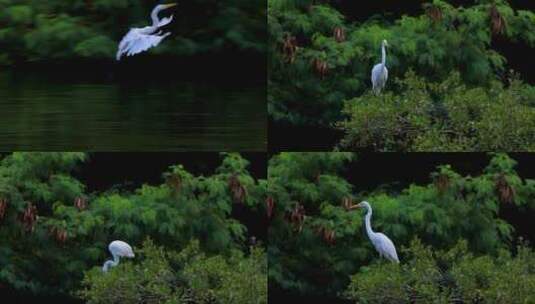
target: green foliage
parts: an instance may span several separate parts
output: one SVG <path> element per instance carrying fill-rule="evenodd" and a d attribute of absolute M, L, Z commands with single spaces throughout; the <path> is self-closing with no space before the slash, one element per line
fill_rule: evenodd
<path fill-rule="evenodd" d="M 400 265 L 389 263 L 376 263 L 351 277 L 351 282 L 346 292 L 346 296 L 358 303 L 449 303 L 453 302 L 472 303 L 532 303 L 535 299 L 532 291 L 535 286 L 535 253 L 527 247 L 518 247 L 516 256 L 512 256 L 508 251 L 503 251 L 497 256 L 482 255 L 477 257 L 469 252 L 465 241 L 461 241 L 454 247 L 448 250 L 435 251 L 431 247 L 422 245 L 420 241 L 416 240 L 410 243 L 410 247 L 403 250 L 407 260 Z"/>
<path fill-rule="evenodd" d="M 87 272 L 83 281 L 84 288 L 79 292 L 79 296 L 91 304 L 108 303 L 230 303 L 244 304 L 249 303 L 267 303 L 267 259 L 262 249 L 251 247 L 251 253 L 246 257 L 241 251 L 233 251 L 229 256 L 217 255 L 208 257 L 201 252 L 197 241 L 193 241 L 180 252 L 168 251 L 161 247 L 155 246 L 151 240 L 143 242 L 143 247 L 135 251 L 142 262 L 124 262 L 104 275 L 100 268 L 96 267 Z"/>
<path fill-rule="evenodd" d="M 457 100 L 475 97 L 483 101 L 496 92 L 506 95 L 514 92 L 505 89 L 501 90 L 495 82 L 498 75 L 504 75 L 507 69 L 506 60 L 494 47 L 493 41 L 524 42 L 531 47 L 535 47 L 535 15 L 532 11 L 514 10 L 504 1 L 494 1 L 504 28 L 494 29 L 490 1 L 485 1 L 466 7 L 454 7 L 445 1 L 435 0 L 424 5 L 426 12 L 421 15 L 411 16 L 404 15 L 395 20 L 375 15 L 361 24 L 350 19 L 350 13 L 341 10 L 335 1 L 285 0 L 269 0 L 268 5 L 268 109 L 270 117 L 276 121 L 285 121 L 297 126 L 317 125 L 330 126 L 344 118 L 342 111 L 347 100 L 353 100 L 355 111 L 367 112 L 373 102 L 376 108 L 385 107 L 378 98 L 371 96 L 370 73 L 373 65 L 381 61 L 380 43 L 384 39 L 388 39 L 387 62 L 390 78 L 399 78 L 412 69 L 421 81 L 433 83 L 443 83 L 453 73 L 460 73 Z M 387 111 L 395 111 L 395 106 L 408 107 L 407 102 L 403 105 L 393 104 L 407 93 L 404 86 L 395 86 L 389 79 L 386 89 Z M 532 107 L 532 87 L 524 85 L 518 93 L 526 95 L 507 102 L 516 114 Z M 506 106 L 503 101 L 487 106 L 499 112 L 492 117 L 499 120 L 493 125 L 485 120 L 479 132 L 490 133 L 494 126 L 507 123 L 507 115 L 501 111 Z M 489 146 L 489 138 L 483 137 L 482 142 L 470 143 L 460 142 L 450 146 L 448 150 L 460 149 L 467 145 Z M 518 123 L 532 119 L 529 115 L 509 114 L 517 115 Z M 502 147 L 507 139 L 498 136 L 500 140 L 492 145 Z M 519 105 L 519 99 L 527 99 L 531 104 Z M 386 125 L 399 125 L 399 121 L 389 120 Z M 422 146 L 428 147 L 438 143 L 426 141 Z M 334 31 L 342 31 L 345 35 L 337 38 Z M 318 69 L 318 61 L 324 64 L 325 69 Z M 365 101 L 362 110 L 356 101 Z M 409 104 L 419 104 L 420 100 L 410 100 Z M 431 8 L 439 12 L 433 17 Z M 470 126 L 469 121 L 463 121 L 466 128 Z M 384 118 L 394 118 L 386 113 Z M 523 145 L 521 150 L 528 150 L 527 146 Z M 418 121 L 419 126 L 426 121 Z"/>
<path fill-rule="evenodd" d="M 186 171 L 182 165 L 173 166 L 164 174 L 165 182 L 154 186 L 144 185 L 133 192 L 112 190 L 101 193 L 86 193 L 84 184 L 72 177 L 71 172 L 88 157 L 81 153 L 14 153 L 5 157 L 0 164 L 0 200 L 7 203 L 4 217 L 0 221 L 0 282 L 16 289 L 39 293 L 66 293 L 73 290 L 80 282 L 83 270 L 102 264 L 108 256 L 107 247 L 110 241 L 121 238 L 134 246 L 139 245 L 148 236 L 158 245 L 173 250 L 186 247 L 193 238 L 199 240 L 201 251 L 208 256 L 215 254 L 226 254 L 242 248 L 247 236 L 247 228 L 230 215 L 236 204 L 243 204 L 243 208 L 256 212 L 262 212 L 267 182 L 254 179 L 247 170 L 248 162 L 236 153 L 224 154 L 221 166 L 210 176 L 196 176 Z M 245 195 L 237 197 L 229 183 L 231 177 L 235 178 Z M 27 220 L 23 214 L 35 206 L 33 220 Z"/>
<path fill-rule="evenodd" d="M 0 2 L 0 65 L 10 65 L 22 61 L 44 61 L 58 59 L 98 58 L 113 59 L 120 39 L 132 27 L 140 27 L 148 25 L 150 21 L 149 15 L 156 2 L 116 0 L 80 1 L 61 1 L 5 0 Z M 183 56 L 199 54 L 225 52 L 229 51 L 261 53 L 265 52 L 265 0 L 246 1 L 242 0 L 227 1 L 223 4 L 214 0 L 182 4 L 173 13 L 176 20 L 166 29 L 175 34 L 156 52 L 171 56 Z"/>
<path fill-rule="evenodd" d="M 498 82 L 493 82 L 489 88 L 469 88 L 461 83 L 459 75 L 455 73 L 441 83 L 428 83 L 413 73 L 408 73 L 404 79 L 396 81 L 396 85 L 400 87 L 399 94 L 389 92 L 379 96 L 369 93 L 347 101 L 342 112 L 349 118 L 337 124 L 346 133 L 340 144 L 339 149 L 348 150 L 366 148 L 383 151 L 535 151 L 535 109 L 531 103 L 535 98 L 532 88 L 514 79 L 507 88 Z"/>
<path fill-rule="evenodd" d="M 440 166 L 431 176 L 433 182 L 427 185 L 411 185 L 401 191 L 389 192 L 381 188 L 369 192 L 349 183 L 344 176 L 344 167 L 355 157 L 349 153 L 328 153 L 282 153 L 273 157 L 269 163 L 269 194 L 274 200 L 275 208 L 270 227 L 268 253 L 270 258 L 269 281 L 274 287 L 296 293 L 336 295 L 347 286 L 349 275 L 362 271 L 379 257 L 366 235 L 363 225 L 363 214 L 358 211 L 346 211 L 344 204 L 348 202 L 355 204 L 363 200 L 369 201 L 374 211 L 372 221 L 373 230 L 383 232 L 391 238 L 397 247 L 407 246 L 415 236 L 436 250 L 450 248 L 461 240 L 468 240 L 468 250 L 476 254 L 498 255 L 500 250 L 507 249 L 513 236 L 514 230 L 510 223 L 500 217 L 499 210 L 506 205 L 510 208 L 532 208 L 535 194 L 534 180 L 522 180 L 514 170 L 515 162 L 506 155 L 496 154 L 483 172 L 476 176 L 461 176 L 448 165 Z M 400 260 L 404 263 L 408 257 L 400 252 Z M 295 212 L 303 214 L 302 221 L 295 216 Z M 370 271 L 370 282 L 374 275 Z"/>

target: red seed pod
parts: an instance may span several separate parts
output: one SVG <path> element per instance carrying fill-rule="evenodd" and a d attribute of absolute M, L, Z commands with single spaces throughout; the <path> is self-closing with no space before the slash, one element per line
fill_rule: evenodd
<path fill-rule="evenodd" d="M 74 201 L 74 206 L 80 211 L 85 210 L 87 207 L 87 200 L 85 198 L 81 197 L 76 197 Z"/>
<path fill-rule="evenodd" d="M 236 202 L 243 203 L 245 202 L 247 196 L 247 192 L 246 188 L 242 185 L 238 178 L 236 174 L 234 174 L 229 178 L 228 185 L 233 195 L 233 197 Z"/>
<path fill-rule="evenodd" d="M 426 13 L 430 19 L 434 22 L 439 22 L 442 20 L 443 16 L 442 12 L 439 7 L 438 7 L 434 5 L 429 5 L 426 10 Z"/>
<path fill-rule="evenodd" d="M 286 36 L 283 41 L 283 45 L 282 48 L 283 52 L 286 62 L 292 64 L 295 60 L 295 59 L 297 51 L 297 40 L 294 36 L 286 35 Z"/>
<path fill-rule="evenodd" d="M 2 198 L 1 200 L 0 198 L 0 220 L 1 222 L 4 218 L 7 212 L 7 210 L 8 204 L 7 199 Z"/>
<path fill-rule="evenodd" d="M 297 203 L 295 207 L 291 212 L 290 217 L 290 219 L 294 226 L 295 231 L 300 232 L 302 231 L 305 219 L 305 211 L 304 206 L 298 203 Z"/>
<path fill-rule="evenodd" d="M 351 206 L 353 205 L 352 198 L 348 197 L 344 197 L 342 201 L 342 205 L 346 210 L 350 210 Z"/>
<path fill-rule="evenodd" d="M 318 76 L 322 79 L 328 74 L 328 69 L 329 71 L 328 64 L 324 61 L 317 58 L 313 60 L 312 65 L 314 70 Z"/>
<path fill-rule="evenodd" d="M 26 231 L 30 233 L 34 231 L 37 218 L 37 208 L 32 203 L 28 203 L 27 207 L 24 211 L 22 221 Z"/>
<path fill-rule="evenodd" d="M 491 25 L 491 29 L 492 33 L 496 35 L 503 34 L 506 28 L 506 22 L 502 15 L 500 13 L 496 6 L 496 4 L 492 4 L 489 11 Z"/>
<path fill-rule="evenodd" d="M 182 180 L 181 180 L 180 176 L 176 175 L 173 174 L 168 177 L 166 181 L 167 185 L 173 189 L 177 192 L 179 192 L 181 188 L 182 184 Z"/>
<path fill-rule="evenodd" d="M 450 184 L 450 180 L 448 176 L 444 174 L 439 174 L 434 181 L 435 187 L 440 191 L 438 192 L 443 193 L 449 188 Z"/>
<path fill-rule="evenodd" d="M 323 237 L 325 242 L 330 245 L 334 245 L 336 243 L 335 232 L 334 230 L 326 229 L 324 229 L 324 235 Z"/>
<path fill-rule="evenodd" d="M 497 176 L 495 184 L 496 192 L 499 198 L 500 202 L 505 203 L 513 203 L 516 195 L 516 192 L 514 188 L 508 183 L 506 178 L 504 174 L 502 173 Z"/>
<path fill-rule="evenodd" d="M 316 232 L 321 239 L 326 243 L 329 245 L 335 245 L 336 241 L 336 235 L 335 231 L 324 227 L 319 226 L 321 227 L 316 228 Z"/>
<path fill-rule="evenodd" d="M 334 27 L 333 35 L 336 41 L 340 43 L 345 41 L 346 39 L 345 30 L 341 27 L 336 27 L 335 29 Z"/>
<path fill-rule="evenodd" d="M 268 220 L 272 218 L 274 214 L 275 202 L 273 198 L 274 197 L 267 197 L 266 202 L 266 206 Z"/>
<path fill-rule="evenodd" d="M 57 242 L 58 242 L 62 244 L 66 242 L 67 238 L 67 231 L 63 229 L 56 229 L 55 237 Z"/>

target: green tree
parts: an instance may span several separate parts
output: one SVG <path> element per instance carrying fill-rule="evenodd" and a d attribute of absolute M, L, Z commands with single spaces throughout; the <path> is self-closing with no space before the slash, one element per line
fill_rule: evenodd
<path fill-rule="evenodd" d="M 288 122 L 297 126 L 332 126 L 349 115 L 361 125 L 367 118 L 357 115 L 357 111 L 366 111 L 369 103 L 374 103 L 376 107 L 381 107 L 379 98 L 370 97 L 370 72 L 374 64 L 380 62 L 380 42 L 386 38 L 389 43 L 387 62 L 391 79 L 399 78 L 410 70 L 414 71 L 421 82 L 442 83 L 453 73 L 459 73 L 461 82 L 471 97 L 485 100 L 498 88 L 494 81 L 504 81 L 507 69 L 506 59 L 494 47 L 494 41 L 524 42 L 531 47 L 535 46 L 535 15 L 532 11 L 513 10 L 506 1 L 482 1 L 463 7 L 455 7 L 446 1 L 436 0 L 424 4 L 424 14 L 412 16 L 404 15 L 397 19 L 374 16 L 363 22 L 353 20 L 337 5 L 336 1 L 288 0 L 269 0 L 268 5 L 268 109 L 270 117 L 276 122 Z M 523 112 L 527 106 L 532 111 L 533 87 L 527 86 L 520 94 L 526 95 L 507 105 L 515 112 Z M 397 108 L 392 104 L 406 94 L 402 86 L 395 86 L 390 79 L 386 88 L 387 109 L 392 112 Z M 488 146 L 487 138 L 482 138 L 472 146 Z M 506 118 L 497 114 L 492 117 L 499 120 L 496 124 L 506 124 Z M 501 146 L 507 140 L 500 135 L 494 145 Z M 401 124 L 388 115 L 388 125 Z M 499 111 L 506 106 L 501 102 L 497 102 L 495 111 Z M 447 150 L 460 150 L 463 146 L 450 145 Z M 356 108 L 349 113 L 342 111 L 347 100 L 346 107 Z M 486 133 L 490 122 L 480 127 L 480 131 Z M 533 140 L 527 146 L 523 143 L 523 151 L 533 147 Z M 517 101 L 524 98 L 530 101 L 529 106 Z M 418 116 L 418 108 L 408 114 Z M 377 135 L 389 139 L 390 133 Z M 437 115 L 427 114 L 434 119 L 441 118 Z M 443 99 L 460 97 L 452 94 Z M 431 146 L 431 142 L 425 142 L 425 148 Z M 504 90 L 503 95 L 509 94 L 509 90 Z M 373 142 L 366 147 L 374 148 Z M 420 102 L 412 99 L 411 104 Z M 532 134 L 532 128 L 525 128 Z M 527 115 L 526 120 L 532 119 Z"/>
<path fill-rule="evenodd" d="M 502 206 L 513 206 L 533 210 L 533 197 L 535 193 L 535 180 L 521 180 L 515 171 L 515 161 L 503 154 L 495 154 L 486 169 L 477 176 L 462 176 L 447 165 L 440 166 L 431 176 L 433 182 L 427 185 L 411 185 L 401 191 L 390 191 L 381 187 L 369 192 L 347 182 L 344 167 L 357 157 L 346 153 L 282 153 L 273 157 L 269 163 L 269 193 L 275 207 L 269 233 L 268 253 L 270 260 L 269 277 L 271 286 L 296 293 L 335 296 L 344 290 L 348 283 L 349 276 L 363 270 L 379 257 L 365 233 L 363 225 L 363 215 L 356 211 L 347 212 L 345 206 L 365 200 L 370 202 L 374 211 L 372 222 L 373 228 L 388 235 L 394 242 L 398 249 L 409 244 L 416 237 L 435 250 L 448 250 L 461 240 L 465 240 L 469 243 L 468 250 L 476 255 L 484 254 L 496 257 L 501 250 L 509 249 L 514 233 L 513 226 L 500 217 L 499 211 Z M 400 259 L 404 264 L 408 257 L 400 252 Z"/>
<path fill-rule="evenodd" d="M 3 158 L 0 164 L 0 266 L 0 282 L 20 291 L 29 291 L 37 294 L 50 293 L 70 293 L 79 285 L 84 271 L 102 264 L 108 257 L 107 246 L 112 240 L 122 239 L 137 247 L 148 236 L 157 244 L 169 250 L 178 250 L 185 247 L 194 239 L 199 240 L 200 251 L 208 257 L 244 249 L 247 237 L 247 228 L 231 216 L 234 206 L 240 205 L 256 214 L 265 210 L 263 205 L 266 189 L 266 182 L 252 177 L 248 171 L 248 162 L 238 154 L 223 154 L 222 164 L 210 176 L 196 176 L 186 171 L 182 165 L 172 166 L 164 175 L 165 182 L 155 186 L 145 185 L 133 192 L 113 190 L 88 194 L 83 184 L 71 176 L 72 170 L 88 157 L 80 153 L 14 153 Z"/>

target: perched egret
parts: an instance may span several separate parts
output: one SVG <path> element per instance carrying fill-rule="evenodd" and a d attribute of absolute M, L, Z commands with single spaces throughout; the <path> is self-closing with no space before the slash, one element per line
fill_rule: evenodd
<path fill-rule="evenodd" d="M 107 272 L 110 267 L 114 267 L 118 265 L 121 257 L 134 258 L 135 256 L 132 249 L 130 245 L 122 241 L 117 240 L 110 243 L 108 247 L 113 257 L 113 260 L 109 260 L 105 262 L 102 268 L 103 272 Z"/>
<path fill-rule="evenodd" d="M 388 70 L 386 66 L 386 49 L 384 48 L 388 46 L 387 40 L 382 40 L 382 61 L 374 66 L 372 70 L 371 76 L 372 86 L 373 91 L 377 96 L 385 86 L 388 78 Z"/>
<path fill-rule="evenodd" d="M 382 233 L 374 232 L 371 227 L 371 223 L 372 209 L 369 203 L 364 201 L 356 205 L 350 206 L 349 209 L 364 208 L 368 211 L 365 216 L 365 225 L 368 236 L 375 248 L 379 253 L 381 257 L 385 257 L 387 259 L 393 262 L 399 263 L 399 261 L 394 244 L 387 236 Z"/>
<path fill-rule="evenodd" d="M 119 61 L 123 55 L 130 56 L 146 51 L 151 48 L 159 45 L 164 39 L 170 35 L 169 32 L 162 34 L 158 29 L 172 22 L 173 16 L 168 17 L 160 20 L 158 16 L 161 11 L 178 5 L 174 2 L 173 4 L 157 5 L 151 13 L 152 22 L 153 22 L 152 26 L 141 28 L 132 28 L 120 42 L 116 58 Z"/>

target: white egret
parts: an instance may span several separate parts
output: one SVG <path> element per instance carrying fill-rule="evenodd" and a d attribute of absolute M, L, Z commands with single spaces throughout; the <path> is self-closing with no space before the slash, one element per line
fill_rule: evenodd
<path fill-rule="evenodd" d="M 386 66 L 386 49 L 384 48 L 388 46 L 387 40 L 382 40 L 382 61 L 374 66 L 372 70 L 371 76 L 372 86 L 373 91 L 377 96 L 385 86 L 388 78 L 388 70 Z"/>
<path fill-rule="evenodd" d="M 108 247 L 113 257 L 113 260 L 109 260 L 105 262 L 102 268 L 103 272 L 107 272 L 110 267 L 114 267 L 118 265 L 121 257 L 134 258 L 135 256 L 132 249 L 130 245 L 125 242 L 117 240 L 110 243 Z"/>
<path fill-rule="evenodd" d="M 116 58 L 119 61 L 123 55 L 130 56 L 138 54 L 158 45 L 167 37 L 172 33 L 167 32 L 163 34 L 158 29 L 172 22 L 174 16 L 167 17 L 160 20 L 158 16 L 161 11 L 178 5 L 175 3 L 170 4 L 157 5 L 151 13 L 152 22 L 153 22 L 152 26 L 148 26 L 143 28 L 132 28 L 120 42 Z"/>
<path fill-rule="evenodd" d="M 372 209 L 369 203 L 364 201 L 356 205 L 351 206 L 347 209 L 366 208 L 367 212 L 365 216 L 365 225 L 368 236 L 375 248 L 379 253 L 381 257 L 384 257 L 389 260 L 393 262 L 399 263 L 399 261 L 395 247 L 393 243 L 387 236 L 382 233 L 374 232 L 371 227 L 371 223 Z"/>

